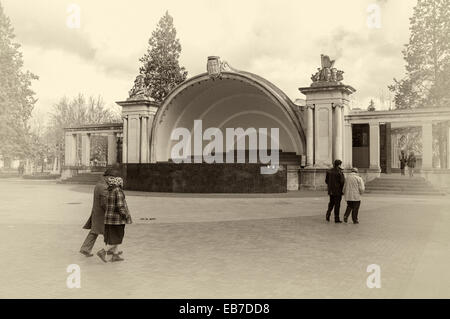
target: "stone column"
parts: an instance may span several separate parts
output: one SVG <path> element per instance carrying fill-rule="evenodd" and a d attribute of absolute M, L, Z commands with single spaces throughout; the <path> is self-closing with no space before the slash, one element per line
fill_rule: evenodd
<path fill-rule="evenodd" d="M 83 134 L 82 137 L 82 165 L 86 166 L 90 166 L 90 134 Z"/>
<path fill-rule="evenodd" d="M 122 163 L 124 164 L 128 163 L 128 149 L 127 151 L 128 139 L 127 141 L 128 136 L 127 131 L 128 133 L 128 119 L 125 115 L 125 117 L 123 117 L 123 131 L 122 150 Z"/>
<path fill-rule="evenodd" d="M 306 167 L 310 167 L 314 165 L 314 126 L 313 119 L 314 105 L 307 105 L 307 118 L 306 139 L 307 156 Z"/>
<path fill-rule="evenodd" d="M 343 163 L 345 168 L 349 169 L 353 167 L 352 158 L 352 149 L 353 145 L 352 132 L 352 127 L 351 123 L 345 123 L 344 126 L 344 158 Z"/>
<path fill-rule="evenodd" d="M 154 116 L 159 108 L 159 104 L 146 98 L 129 98 L 125 101 L 115 102 L 122 107 L 122 116 L 124 117 L 123 138 L 123 163 L 148 163 L 153 160 L 153 156 L 150 141 Z"/>
<path fill-rule="evenodd" d="M 66 133 L 65 138 L 65 146 L 64 144 L 65 150 L 65 160 L 64 164 L 67 166 L 73 166 L 77 164 L 76 162 L 77 156 L 77 135 L 75 134 L 70 133 Z"/>
<path fill-rule="evenodd" d="M 140 121 L 140 115 L 129 115 L 128 118 L 127 144 L 128 154 L 128 163 L 140 163 L 140 138 L 141 134 Z"/>
<path fill-rule="evenodd" d="M 422 166 L 423 169 L 432 169 L 433 167 L 432 158 L 433 160 L 433 145 L 432 128 L 432 124 L 433 123 L 429 122 L 427 123 L 423 123 L 422 126 L 422 145 L 423 149 Z"/>
<path fill-rule="evenodd" d="M 117 137 L 115 133 L 111 135 L 108 135 L 108 148 L 107 163 L 108 165 L 112 165 L 116 163 L 117 161 Z"/>
<path fill-rule="evenodd" d="M 380 140 L 379 123 L 377 122 L 371 122 L 373 123 L 369 123 L 370 129 L 369 136 L 370 134 L 370 151 L 369 149 L 370 157 L 370 169 L 378 170 L 382 170 L 380 168 Z"/>
<path fill-rule="evenodd" d="M 450 127 L 448 128 L 447 141 L 447 169 L 450 169 Z"/>
<path fill-rule="evenodd" d="M 66 132 L 65 137 L 64 149 L 65 153 L 65 163 L 64 161 L 65 166 L 67 166 L 74 165 L 71 152 L 72 152 L 72 134 L 67 134 Z"/>
<path fill-rule="evenodd" d="M 334 120 L 333 124 L 335 125 L 334 139 L 333 144 L 333 161 L 338 159 L 342 161 L 343 159 L 343 126 L 342 105 L 336 104 L 333 103 L 334 113 Z"/>
<path fill-rule="evenodd" d="M 334 158 L 343 159 L 343 109 L 349 104 L 349 96 L 356 91 L 350 86 L 339 83 L 325 82 L 320 85 L 314 84 L 309 87 L 304 87 L 299 89 L 306 97 L 306 105 L 314 105 L 313 122 L 314 131 L 313 148 L 314 169 L 326 169 L 332 166 Z M 312 141 L 307 136 L 307 153 Z"/>
<path fill-rule="evenodd" d="M 148 148 L 149 150 L 148 130 L 147 126 L 148 116 L 141 116 L 141 134 L 140 138 L 141 142 L 140 150 L 141 148 L 140 157 L 140 163 L 148 163 Z"/>

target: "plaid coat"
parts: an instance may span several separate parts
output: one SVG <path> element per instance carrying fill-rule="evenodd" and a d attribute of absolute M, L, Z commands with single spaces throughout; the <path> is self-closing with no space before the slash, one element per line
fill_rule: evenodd
<path fill-rule="evenodd" d="M 110 186 L 108 189 L 107 203 L 104 221 L 104 224 L 113 225 L 131 224 L 132 222 L 131 216 L 128 209 L 124 194 L 122 190 L 119 186 Z"/>

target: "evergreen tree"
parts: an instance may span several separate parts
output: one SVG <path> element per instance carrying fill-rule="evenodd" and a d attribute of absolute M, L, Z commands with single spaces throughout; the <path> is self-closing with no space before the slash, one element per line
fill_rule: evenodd
<path fill-rule="evenodd" d="M 402 52 L 406 63 L 406 73 L 404 78 L 400 80 L 394 79 L 394 84 L 388 87 L 394 94 L 395 107 L 400 109 L 422 107 L 435 107 L 448 106 L 450 102 L 450 0 L 418 0 L 417 4 L 414 9 L 413 15 L 410 19 L 410 27 L 411 35 L 408 43 Z M 434 129 L 434 157 L 436 162 L 440 162 L 441 168 L 446 167 L 446 147 L 448 123 L 437 123 Z"/>
<path fill-rule="evenodd" d="M 20 45 L 14 42 L 15 35 L 9 19 L 5 14 L 0 2 L 0 124 L 0 156 L 4 158 L 10 158 L 17 157 L 24 158 L 30 149 L 29 140 L 30 142 L 29 129 L 27 124 L 36 101 L 34 97 L 34 92 L 30 89 L 31 81 L 39 78 L 28 71 L 23 71 L 23 58 L 21 52 L 19 51 Z"/>
<path fill-rule="evenodd" d="M 400 80 L 394 79 L 394 84 L 388 88 L 395 93 L 394 101 L 395 99 L 396 108 L 409 108 L 429 106 L 439 107 L 440 106 L 448 105 L 450 101 L 450 0 L 418 0 L 417 5 L 415 6 L 413 15 L 410 19 L 410 29 L 411 33 L 409 41 L 405 48 L 402 52 L 406 63 L 406 74 L 404 79 Z"/>
<path fill-rule="evenodd" d="M 161 18 L 149 41 L 149 47 L 146 54 L 139 60 L 144 64 L 140 69 L 140 74 L 144 76 L 145 85 L 148 89 L 150 97 L 160 103 L 168 94 L 172 89 L 185 80 L 187 76 L 187 72 L 184 67 L 180 67 L 178 60 L 181 52 L 181 46 L 179 41 L 176 37 L 176 30 L 173 24 L 173 19 L 166 10 L 165 15 Z"/>

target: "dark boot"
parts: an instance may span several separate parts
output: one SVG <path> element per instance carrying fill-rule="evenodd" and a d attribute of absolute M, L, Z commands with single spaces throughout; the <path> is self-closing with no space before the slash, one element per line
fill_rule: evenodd
<path fill-rule="evenodd" d="M 87 257 L 91 257 L 94 255 L 91 253 L 86 251 L 80 250 L 80 253 Z"/>
<path fill-rule="evenodd" d="M 114 255 L 114 253 L 110 250 L 108 250 L 107 253 L 107 255 Z M 121 255 L 123 252 L 124 251 L 119 251 L 118 250 L 117 255 Z"/>
<path fill-rule="evenodd" d="M 101 249 L 101 250 L 97 252 L 97 256 L 104 262 L 106 263 L 107 262 L 106 257 L 106 251 L 103 249 Z"/>
<path fill-rule="evenodd" d="M 124 259 L 119 256 L 119 254 L 113 254 L 111 261 L 112 262 L 123 261 Z"/>

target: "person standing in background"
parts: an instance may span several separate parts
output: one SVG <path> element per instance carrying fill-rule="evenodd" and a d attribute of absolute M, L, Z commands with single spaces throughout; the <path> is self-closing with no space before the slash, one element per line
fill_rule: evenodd
<path fill-rule="evenodd" d="M 399 157 L 401 173 L 402 176 L 405 176 L 405 169 L 407 161 L 408 161 L 404 151 L 402 149 L 401 154 Z"/>
<path fill-rule="evenodd" d="M 409 155 L 407 162 L 407 165 L 409 169 L 409 176 L 411 179 L 414 175 L 414 170 L 416 163 L 416 158 L 414 152 L 411 152 Z"/>

